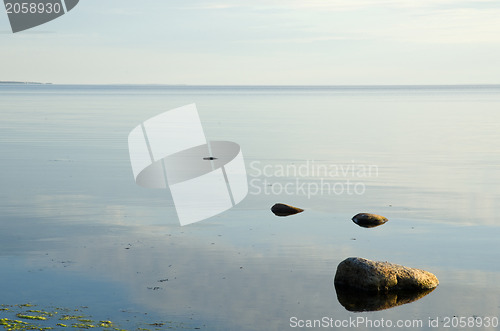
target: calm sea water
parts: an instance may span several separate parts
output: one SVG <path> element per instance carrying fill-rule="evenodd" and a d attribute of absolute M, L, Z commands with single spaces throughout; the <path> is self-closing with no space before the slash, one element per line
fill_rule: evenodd
<path fill-rule="evenodd" d="M 290 318 L 308 320 L 326 317 L 341 321 L 360 317 L 373 320 L 422 320 L 422 329 L 445 329 L 446 319 L 458 316 L 477 318 L 500 317 L 500 281 L 499 248 L 500 222 L 496 216 L 500 194 L 500 86 L 272 87 L 0 85 L 0 266 L 0 304 L 10 305 L 30 302 L 42 307 L 85 307 L 97 319 L 112 319 L 124 328 L 199 328 L 209 330 L 290 330 Z M 233 209 L 199 223 L 180 228 L 169 191 L 143 189 L 135 184 L 130 166 L 127 145 L 127 134 L 138 124 L 161 112 L 195 102 L 208 139 L 236 141 L 242 148 L 249 180 L 248 197 Z M 350 256 L 393 262 L 434 272 L 441 282 L 436 290 L 415 302 L 380 311 L 356 313 L 344 309 L 332 284 L 338 262 Z M 362 211 L 386 215 L 390 222 L 372 230 L 357 227 L 349 218 Z M 268 209 L 278 201 L 306 209 L 305 213 L 278 219 Z M 377 329 L 372 325 L 361 324 L 356 329 Z M 439 322 L 438 327 L 429 327 L 429 320 Z"/>

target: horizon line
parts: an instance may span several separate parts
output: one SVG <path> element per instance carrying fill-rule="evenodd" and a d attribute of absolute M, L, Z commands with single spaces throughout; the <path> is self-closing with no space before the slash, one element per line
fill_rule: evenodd
<path fill-rule="evenodd" d="M 461 83 L 457 84 L 453 83 L 441 84 L 180 84 L 158 83 L 56 83 L 48 82 L 26 81 L 0 81 L 0 85 L 44 85 L 75 86 L 155 86 L 178 87 L 240 87 L 244 88 L 261 87 L 265 87 L 274 88 L 278 87 L 283 88 L 300 88 L 305 87 L 328 88 L 349 88 L 372 87 L 451 87 L 455 87 L 500 86 L 500 83 Z"/>

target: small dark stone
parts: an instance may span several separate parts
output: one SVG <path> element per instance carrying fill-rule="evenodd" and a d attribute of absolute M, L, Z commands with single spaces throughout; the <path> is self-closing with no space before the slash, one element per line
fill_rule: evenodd
<path fill-rule="evenodd" d="M 369 228 L 380 226 L 388 221 L 388 219 L 382 216 L 374 214 L 366 213 L 360 213 L 356 215 L 352 218 L 353 222 L 362 227 Z"/>
<path fill-rule="evenodd" d="M 299 213 L 304 211 L 305 210 L 299 208 L 288 205 L 286 204 L 278 203 L 274 205 L 273 205 L 271 209 L 272 212 L 277 216 L 287 216 Z"/>
<path fill-rule="evenodd" d="M 203 160 L 215 160 L 218 158 L 214 157 L 204 157 Z"/>

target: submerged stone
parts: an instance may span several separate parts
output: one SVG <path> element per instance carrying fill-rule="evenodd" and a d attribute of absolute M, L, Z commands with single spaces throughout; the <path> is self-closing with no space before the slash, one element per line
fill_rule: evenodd
<path fill-rule="evenodd" d="M 424 270 L 412 268 L 386 262 L 373 261 L 356 257 L 352 257 L 344 260 L 338 265 L 334 281 L 336 285 L 375 292 L 386 292 L 398 290 L 418 291 L 432 289 L 436 287 L 439 283 L 437 277 L 433 274 Z"/>
<path fill-rule="evenodd" d="M 271 210 L 275 215 L 280 216 L 287 216 L 299 213 L 304 211 L 305 210 L 282 203 L 278 203 L 274 205 L 273 205 L 271 209 Z"/>
<path fill-rule="evenodd" d="M 379 226 L 387 222 L 388 220 L 387 218 L 380 215 L 373 214 L 367 213 L 360 213 L 356 215 L 352 218 L 353 222 L 362 227 L 369 228 Z"/>

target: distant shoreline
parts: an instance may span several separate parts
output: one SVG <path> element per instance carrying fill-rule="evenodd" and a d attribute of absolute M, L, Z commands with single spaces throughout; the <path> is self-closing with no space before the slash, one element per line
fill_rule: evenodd
<path fill-rule="evenodd" d="M 0 84 L 18 85 L 51 85 L 52 83 L 33 82 L 29 82 L 13 81 L 0 81 Z"/>
<path fill-rule="evenodd" d="M 417 89 L 440 89 L 444 90 L 449 89 L 470 89 L 487 88 L 500 89 L 500 84 L 398 84 L 376 84 L 372 85 L 368 84 L 338 85 L 241 85 L 237 84 L 233 85 L 217 84 L 212 85 L 202 84 L 180 84 L 122 83 L 85 83 L 81 84 L 77 83 L 49 83 L 24 81 L 0 81 L 0 85 L 47 85 L 73 87 L 133 88 L 135 87 L 142 88 L 147 88 L 151 87 L 164 88 L 195 89 L 203 88 L 206 89 L 222 89 L 226 88 L 237 89 L 288 89 L 286 90 L 307 89 L 362 90 L 368 89 L 373 90 L 381 90 L 392 89 L 396 90 Z"/>

